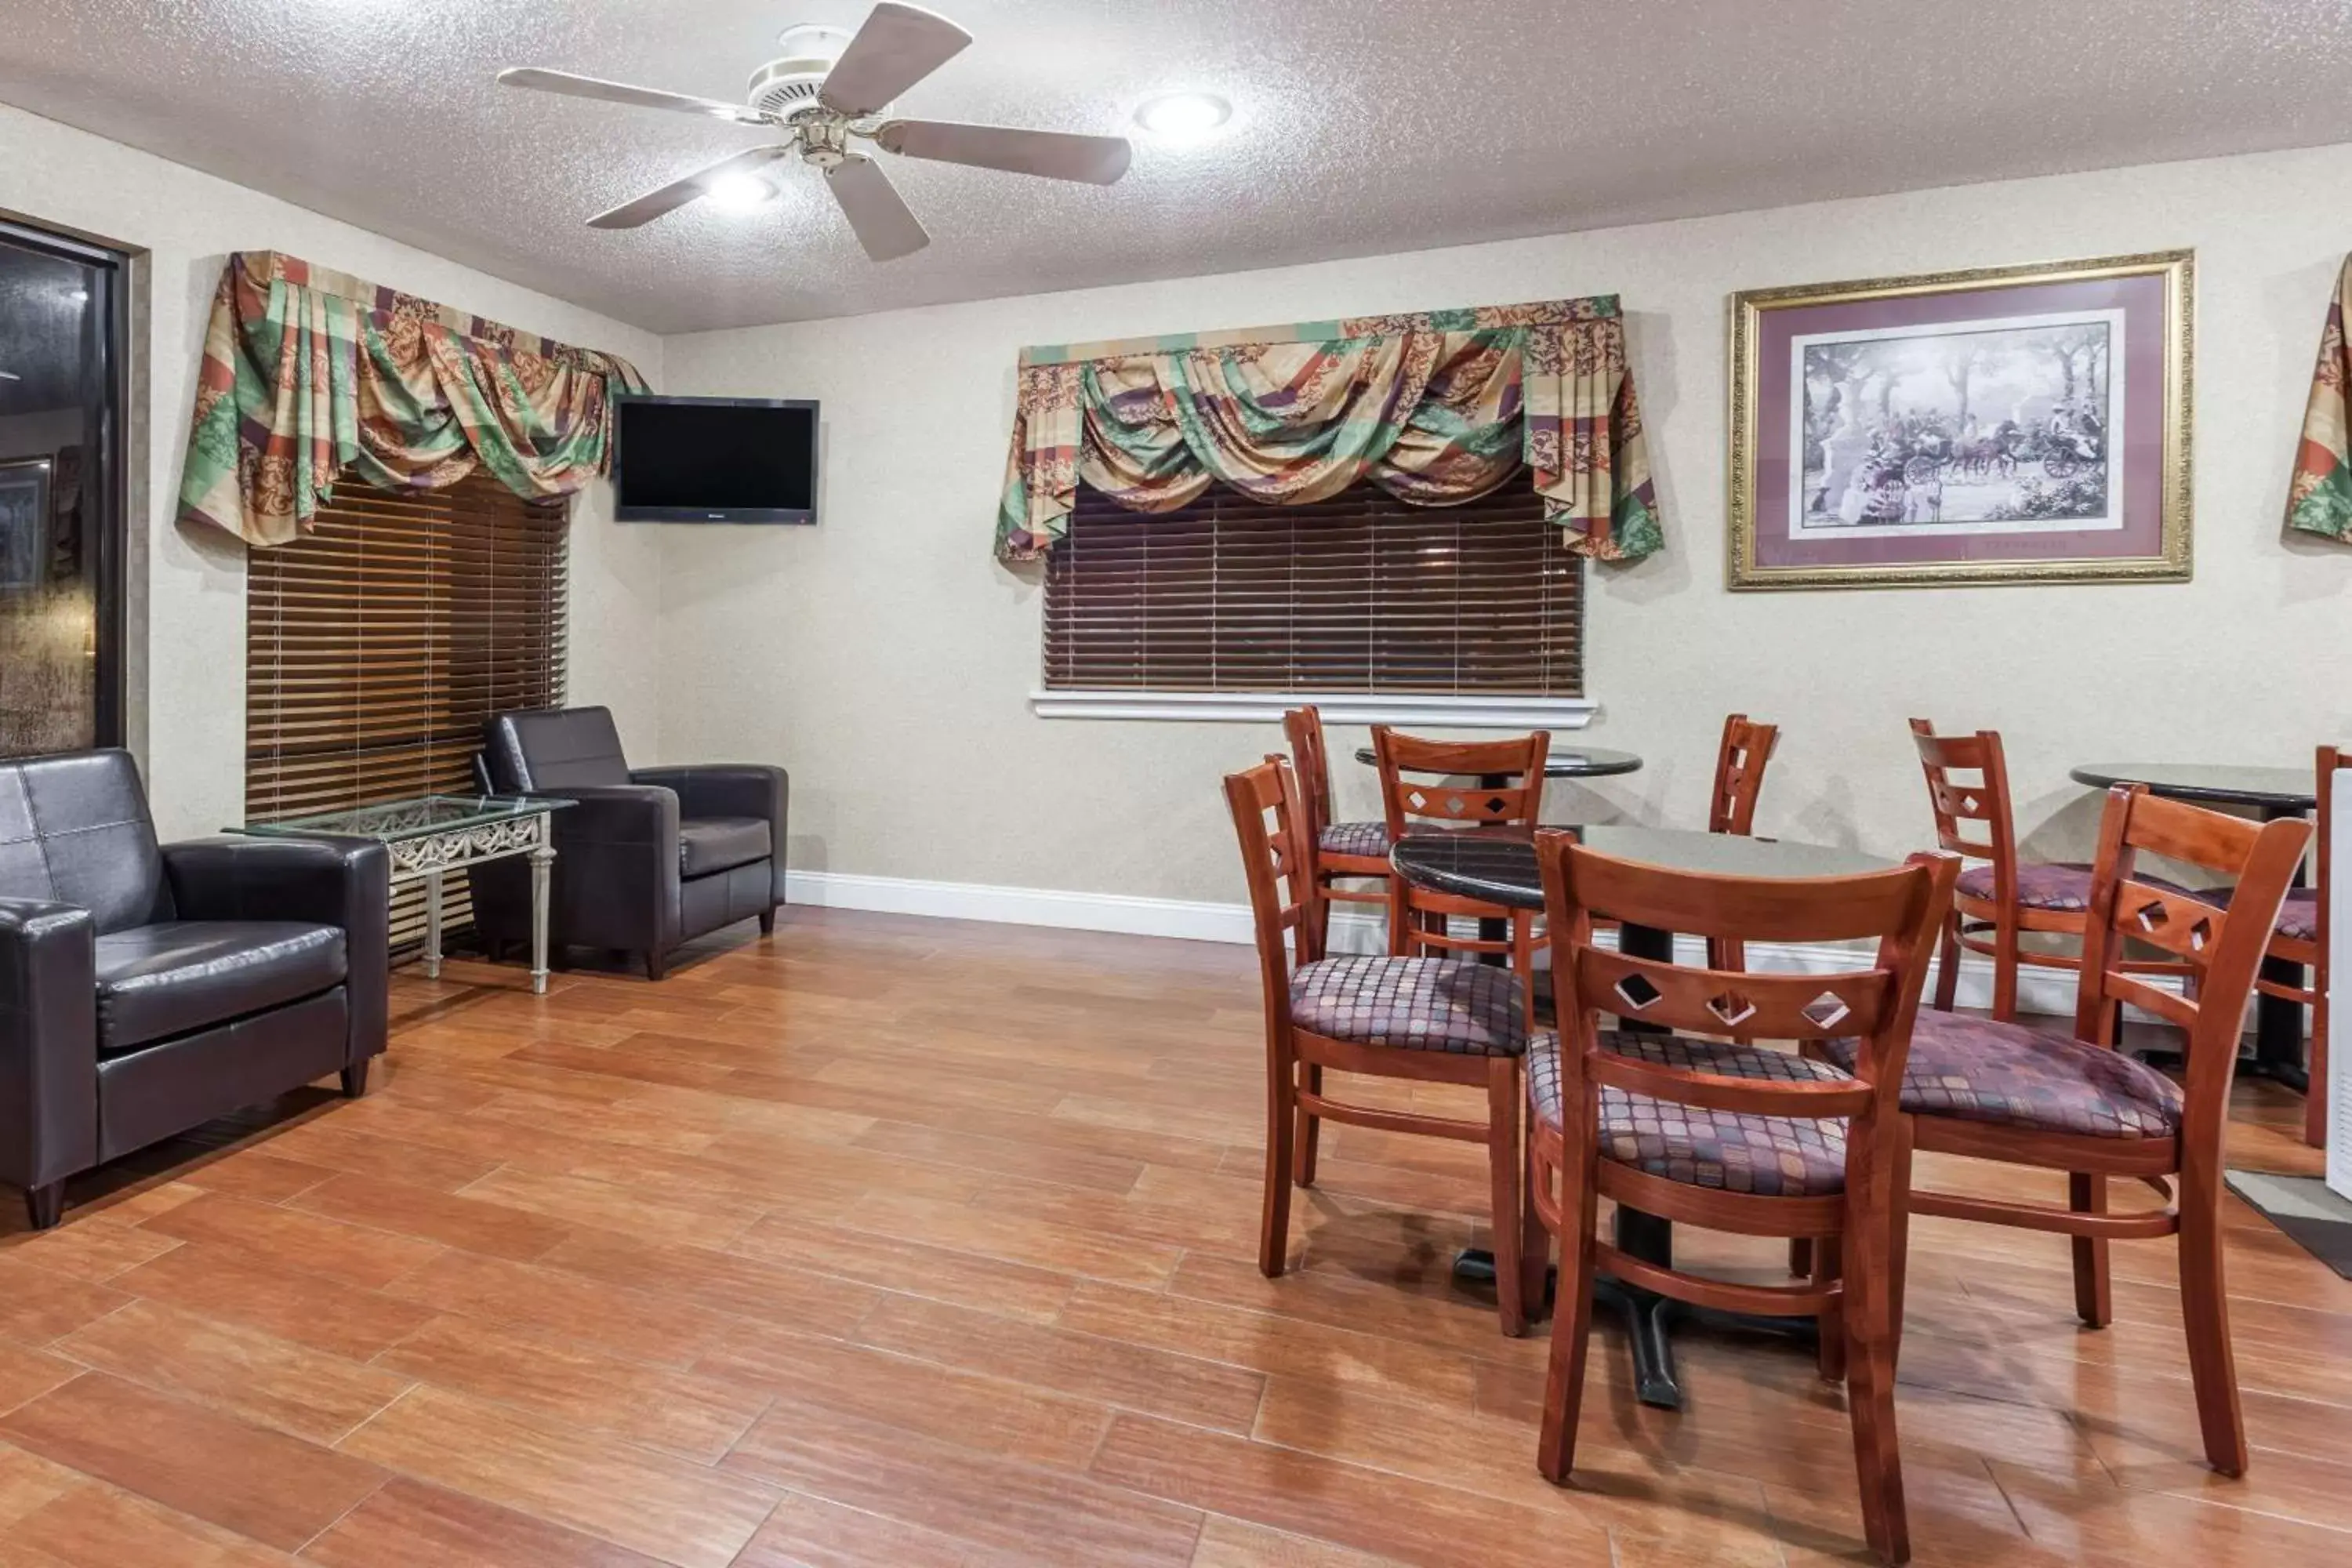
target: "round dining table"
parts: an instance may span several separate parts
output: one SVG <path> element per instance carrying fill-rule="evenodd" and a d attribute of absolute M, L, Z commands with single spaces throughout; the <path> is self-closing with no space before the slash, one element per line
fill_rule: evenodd
<path fill-rule="evenodd" d="M 1885 870 L 1894 863 L 1853 849 L 1773 838 L 1627 825 L 1594 825 L 1572 829 L 1583 844 L 1608 855 L 1678 870 L 1757 878 L 1811 879 Z M 1394 873 L 1416 886 L 1522 910 L 1542 910 L 1544 896 L 1531 832 L 1522 828 L 1471 828 L 1408 834 L 1391 851 Z M 1676 1377 L 1671 1335 L 1677 1322 L 1690 1321 L 1744 1331 L 1815 1337 L 1816 1319 L 1767 1317 L 1693 1307 L 1602 1274 L 1595 1277 L 1595 1301 L 1622 1312 L 1632 1340 L 1637 1396 L 1644 1405 L 1679 1409 L 1684 1398 Z M 1621 1250 L 1645 1262 L 1672 1267 L 1672 1222 L 1620 1204 L 1614 1216 L 1614 1242 Z M 1672 963 L 1675 933 L 1629 923 L 1620 928 L 1619 950 L 1633 956 Z M 1458 1256 L 1454 1268 L 1458 1279 L 1483 1282 L 1495 1277 L 1492 1252 L 1474 1248 Z M 1650 1027 L 1621 1019 L 1621 1028 Z"/>
<path fill-rule="evenodd" d="M 2105 763 L 2074 767 L 2069 776 L 2077 783 L 2101 789 L 2129 784 L 2144 784 L 2152 795 L 2194 804 L 2239 807 L 2264 820 L 2307 815 L 2316 808 L 2316 775 L 2312 768 L 2204 764 Z M 2305 1010 L 2302 1003 L 2264 991 L 2256 995 L 2254 1049 L 2240 1061 L 2240 1071 L 2280 1082 L 2298 1092 L 2308 1094 L 2308 1071 L 2305 1043 Z M 2308 984 L 2301 965 L 2267 956 L 2263 963 L 2263 978 L 2300 989 Z M 2132 1054 L 2158 1062 L 2179 1061 L 2179 1052 L 2142 1049 Z M 2307 885 L 2299 865 L 2294 886 Z"/>

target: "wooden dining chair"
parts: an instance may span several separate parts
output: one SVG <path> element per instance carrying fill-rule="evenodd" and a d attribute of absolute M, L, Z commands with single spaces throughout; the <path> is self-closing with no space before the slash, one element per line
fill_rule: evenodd
<path fill-rule="evenodd" d="M 2009 781 L 2000 736 L 1991 730 L 1966 736 L 1937 736 L 1927 720 L 1909 721 L 1929 795 L 1939 847 L 1987 863 L 1962 871 L 1942 939 L 1934 1007 L 1948 1014 L 1955 1005 L 1962 952 L 1990 956 L 1994 966 L 1993 1016 L 2014 1020 L 2021 967 L 2078 971 L 2079 954 L 2029 949 L 2021 939 L 2031 932 L 2083 939 L 2095 869 L 2085 863 L 2023 862 L 2017 852 Z M 2183 964 L 2137 959 L 2126 965 L 2130 973 L 2188 976 Z M 1969 837 L 1970 824 L 1981 824 L 1982 837 Z M 2168 882 L 2158 883 L 2171 894 L 2187 891 Z"/>
<path fill-rule="evenodd" d="M 1521 1068 L 1528 1039 L 1520 984 L 1510 970 L 1460 959 L 1395 956 L 1325 956 L 1316 906 L 1321 898 L 1302 788 L 1288 761 L 1276 755 L 1258 767 L 1225 777 L 1224 787 L 1240 842 L 1264 988 L 1268 1063 L 1268 1123 L 1260 1268 L 1271 1279 L 1285 1270 L 1291 1188 L 1314 1184 L 1316 1140 L 1323 1121 L 1483 1144 L 1487 1151 L 1498 1310 L 1504 1333 L 1517 1336 L 1526 1324 L 1518 1265 Z M 1324 1068 L 1414 1081 L 1457 1084 L 1485 1090 L 1488 1113 L 1482 1121 L 1352 1104 L 1325 1094 Z"/>
<path fill-rule="evenodd" d="M 1954 1013 L 1923 1012 L 1915 1029 L 1900 1101 L 1915 1148 L 2068 1173 L 2064 1206 L 1913 1188 L 1911 1212 L 2071 1236 L 2077 1313 L 2088 1327 L 2104 1328 L 2111 1317 L 2110 1242 L 2177 1236 L 2183 1320 L 2205 1453 L 2213 1469 L 2238 1476 L 2248 1462 L 2228 1326 L 2221 1214 L 2224 1147 L 2242 1014 L 2290 882 L 2312 833 L 2308 822 L 2287 818 L 2262 825 L 2153 795 L 2136 784 L 2111 790 L 2103 814 L 2073 1035 Z M 2131 1004 L 2186 1031 L 2185 1088 L 2114 1047 L 2118 1004 Z M 2117 960 L 2125 939 L 2162 948 L 2196 972 L 2193 1000 L 2148 984 Z M 2142 853 L 2200 867 L 2235 882 L 2226 908 L 2143 875 L 2136 863 Z M 2107 1183 L 2135 1177 L 2172 1201 L 2167 1209 L 2108 1213 Z M 1857 1059 L 1850 1044 L 1831 1040 L 1820 1054 L 1839 1066 Z M 1899 1312 L 1904 1258 L 1898 1247 L 1890 1280 Z"/>
<path fill-rule="evenodd" d="M 1422 739 L 1375 725 L 1370 731 L 1382 795 L 1385 822 L 1391 844 L 1421 824 L 1423 831 L 1479 827 L 1513 827 L 1533 831 L 1540 813 L 1549 737 L 1544 731 L 1504 740 L 1469 742 Z M 1517 974 L 1529 1005 L 1533 1006 L 1536 915 L 1473 899 L 1416 887 L 1392 877 L 1390 952 L 1396 955 L 1443 953 L 1501 956 Z M 1456 917 L 1481 921 L 1475 936 L 1454 930 Z"/>
<path fill-rule="evenodd" d="M 1291 762 L 1304 792 L 1309 826 L 1317 839 L 1317 875 L 1321 896 L 1322 939 L 1328 946 L 1328 921 L 1332 902 L 1377 905 L 1385 915 L 1391 901 L 1389 829 L 1385 821 L 1337 821 L 1326 738 L 1318 710 L 1312 705 L 1288 710 L 1283 716 L 1284 731 L 1291 748 Z"/>
<path fill-rule="evenodd" d="M 1824 1340 L 1843 1348 L 1822 1362 L 1846 1380 L 1866 1540 L 1885 1563 L 1903 1563 L 1909 1551 L 1895 1419 L 1893 1373 L 1900 1319 L 1885 1287 L 1888 1260 L 1899 1254 L 1906 1153 L 1895 1097 L 1934 942 L 1960 863 L 1949 855 L 1916 855 L 1904 866 L 1856 876 L 1786 881 L 1675 871 L 1611 858 L 1580 847 L 1568 832 L 1538 835 L 1561 1029 L 1529 1043 L 1528 1231 L 1519 1253 L 1529 1284 L 1541 1279 L 1548 1231 L 1559 1238 L 1560 1268 L 1538 1463 L 1553 1482 L 1565 1482 L 1573 1465 L 1596 1271 L 1695 1305 L 1768 1315 L 1819 1317 Z M 1844 1275 L 1778 1287 L 1705 1278 L 1633 1257 L 1598 1239 L 1597 1202 L 1601 1196 L 1674 1222 L 1752 1236 L 1805 1237 L 1839 1246 Z M 1827 974 L 1733 973 L 1627 956 L 1592 942 L 1594 915 L 1702 936 L 1802 942 L 1870 939 L 1877 945 L 1866 967 Z M 1848 1068 L 1767 1047 L 1698 1037 L 1735 1031 L 1757 1040 L 1818 1041 L 1838 1035 L 1860 1041 Z"/>

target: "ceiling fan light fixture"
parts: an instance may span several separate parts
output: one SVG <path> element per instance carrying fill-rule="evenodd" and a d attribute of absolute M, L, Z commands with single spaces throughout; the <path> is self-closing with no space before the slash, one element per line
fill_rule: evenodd
<path fill-rule="evenodd" d="M 737 171 L 720 176 L 711 182 L 705 195 L 711 205 L 723 211 L 738 213 L 750 212 L 776 198 L 779 193 L 771 182 L 749 172 Z"/>
<path fill-rule="evenodd" d="M 1201 141 L 1228 121 L 1232 111 L 1230 102 L 1216 95 L 1192 90 L 1162 95 L 1145 101 L 1135 112 L 1134 119 L 1139 125 L 1154 135 L 1173 142 Z"/>

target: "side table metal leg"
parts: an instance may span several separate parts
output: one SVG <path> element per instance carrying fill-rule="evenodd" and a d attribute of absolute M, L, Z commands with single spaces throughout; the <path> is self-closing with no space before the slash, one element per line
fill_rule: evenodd
<path fill-rule="evenodd" d="M 549 910 L 551 865 L 555 852 L 543 843 L 530 852 L 531 889 L 532 927 L 531 980 L 533 994 L 544 994 L 547 989 L 549 972 Z"/>
<path fill-rule="evenodd" d="M 423 959 L 424 972 L 427 978 L 437 979 L 441 974 L 443 955 L 443 872 L 435 871 L 426 875 L 425 889 L 425 934 Z"/>

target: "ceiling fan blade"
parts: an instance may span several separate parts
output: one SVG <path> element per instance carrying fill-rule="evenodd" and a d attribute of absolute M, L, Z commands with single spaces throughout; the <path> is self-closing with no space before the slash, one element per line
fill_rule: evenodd
<path fill-rule="evenodd" d="M 879 165 L 866 158 L 852 154 L 845 162 L 826 171 L 827 184 L 867 255 L 877 263 L 896 259 L 925 247 L 929 237 Z"/>
<path fill-rule="evenodd" d="M 885 150 L 908 156 L 1051 178 L 1107 185 L 1118 182 L 1129 168 L 1132 149 L 1126 139 L 919 120 L 898 120 L 882 125 L 874 138 Z"/>
<path fill-rule="evenodd" d="M 583 98 L 701 115 L 749 125 L 781 124 L 778 117 L 751 106 L 643 88 L 541 68 L 513 68 L 499 72 L 497 80 L 503 85 Z"/>
<path fill-rule="evenodd" d="M 642 226 L 706 195 L 717 181 L 730 174 L 754 171 L 793 152 L 789 144 L 750 149 L 707 166 L 685 177 L 590 218 L 589 226 L 604 229 L 625 229 Z"/>
<path fill-rule="evenodd" d="M 879 110 L 972 42 L 971 35 L 941 16 L 896 0 L 880 0 L 828 73 L 819 92 L 819 101 L 836 111 L 853 116 Z"/>

